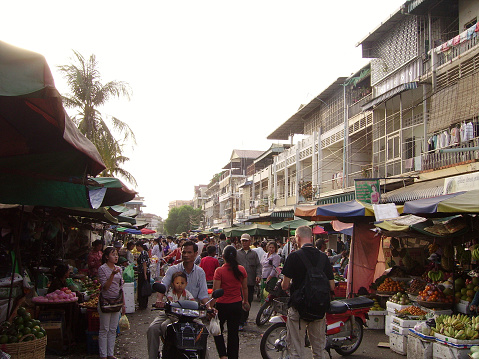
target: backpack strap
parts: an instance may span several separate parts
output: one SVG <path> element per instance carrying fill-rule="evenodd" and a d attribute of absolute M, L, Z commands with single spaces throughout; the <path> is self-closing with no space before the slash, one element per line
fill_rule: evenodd
<path fill-rule="evenodd" d="M 305 251 L 301 249 L 297 251 L 297 252 L 300 257 L 305 264 L 306 265 L 306 269 L 313 266 L 311 262 L 305 253 Z M 319 259 L 316 265 L 320 270 L 321 268 L 322 256 L 320 255 L 319 258 Z M 322 253 L 318 250 L 319 254 L 320 254 Z"/>

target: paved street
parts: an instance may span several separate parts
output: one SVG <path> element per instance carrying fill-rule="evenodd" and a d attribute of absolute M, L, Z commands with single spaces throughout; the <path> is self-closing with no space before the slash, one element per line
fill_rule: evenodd
<path fill-rule="evenodd" d="M 147 310 L 145 311 L 138 311 L 128 315 L 131 326 L 130 330 L 122 333 L 118 336 L 116 350 L 116 356 L 120 359 L 143 359 L 147 358 L 146 336 L 146 331 L 150 322 L 154 319 L 158 312 Z M 254 320 L 259 307 L 259 302 L 254 301 L 252 307 L 248 324 L 243 332 L 240 332 L 240 359 L 261 359 L 259 347 L 261 336 L 267 326 L 259 328 L 254 324 Z M 386 348 L 378 348 L 378 342 L 388 342 L 388 337 L 385 335 L 383 330 L 365 330 L 364 338 L 359 350 L 349 358 L 359 359 L 380 358 L 395 359 L 404 358 L 404 356 L 399 355 Z M 57 359 L 61 358 L 76 359 L 88 359 L 98 358 L 98 355 L 85 355 L 85 345 L 81 344 L 72 348 L 73 354 L 62 356 L 47 355 L 46 359 Z M 210 338 L 209 343 L 210 354 L 209 359 L 213 359 L 218 357 L 213 340 Z M 333 350 L 332 355 L 333 359 L 342 358 Z M 149 301 L 154 303 L 154 294 Z"/>

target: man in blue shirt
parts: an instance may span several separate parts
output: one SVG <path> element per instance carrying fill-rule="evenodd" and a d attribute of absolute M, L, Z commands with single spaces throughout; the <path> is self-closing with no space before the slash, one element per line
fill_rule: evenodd
<path fill-rule="evenodd" d="M 193 263 L 198 254 L 198 248 L 195 242 L 187 241 L 182 244 L 182 262 L 176 265 L 171 266 L 166 273 L 161 282 L 168 288 L 170 285 L 173 274 L 180 271 L 185 273 L 187 276 L 187 284 L 186 289 L 192 294 L 195 299 L 204 304 L 209 300 L 208 292 L 205 274 L 204 270 Z M 147 338 L 149 359 L 157 359 L 158 357 L 160 338 L 160 334 L 162 321 L 160 317 L 157 317 L 150 325 L 147 331 Z M 155 304 L 158 308 L 164 306 L 163 298 L 165 294 L 157 293 L 157 299 Z"/>

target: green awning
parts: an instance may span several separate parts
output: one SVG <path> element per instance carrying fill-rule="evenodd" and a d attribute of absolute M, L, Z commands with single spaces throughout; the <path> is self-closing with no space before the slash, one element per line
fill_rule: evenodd
<path fill-rule="evenodd" d="M 308 221 L 304 219 L 296 219 L 298 220 L 285 221 L 277 223 L 272 224 L 269 226 L 275 229 L 287 230 L 290 229 L 296 229 L 301 226 L 311 226 L 315 224 L 317 222 L 312 221 Z"/>

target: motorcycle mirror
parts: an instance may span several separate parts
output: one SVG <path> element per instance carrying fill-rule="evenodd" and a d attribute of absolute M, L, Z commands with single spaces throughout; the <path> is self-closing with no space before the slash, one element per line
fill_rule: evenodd
<path fill-rule="evenodd" d="M 162 294 L 166 293 L 166 286 L 159 282 L 155 282 L 152 286 L 152 290 L 155 292 L 162 293 Z"/>
<path fill-rule="evenodd" d="M 212 293 L 212 298 L 216 299 L 224 295 L 224 289 L 221 288 L 216 290 Z"/>

